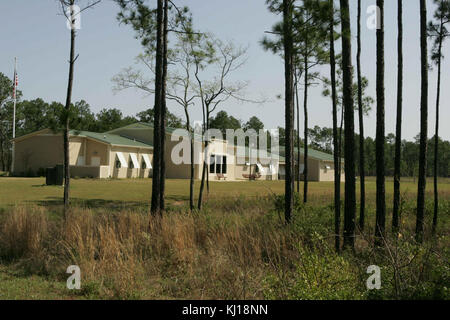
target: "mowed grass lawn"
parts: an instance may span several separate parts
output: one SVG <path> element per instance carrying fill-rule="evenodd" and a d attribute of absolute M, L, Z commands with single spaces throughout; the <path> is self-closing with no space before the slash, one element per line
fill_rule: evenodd
<path fill-rule="evenodd" d="M 151 179 L 105 180 L 81 179 L 71 179 L 71 198 L 74 204 L 82 204 L 89 207 L 98 208 L 111 208 L 120 209 L 134 207 L 142 207 L 148 205 L 151 197 Z M 4 208 L 19 205 L 31 205 L 56 206 L 61 204 L 63 193 L 63 187 L 55 186 L 45 186 L 45 178 L 0 178 L 0 208 Z M 258 197 L 273 194 L 282 194 L 284 190 L 284 181 L 260 181 L 220 182 L 210 181 L 210 194 L 205 193 L 205 200 L 210 201 L 221 198 L 250 197 Z M 189 198 L 189 180 L 166 180 L 166 196 L 169 206 L 182 206 L 186 204 Z M 311 204 L 318 204 L 322 205 L 327 201 L 331 203 L 333 199 L 333 192 L 334 184 L 330 182 L 310 182 L 308 194 Z M 409 178 L 405 178 L 402 182 L 402 195 L 412 201 L 417 194 L 417 182 Z M 368 205 L 375 202 L 376 184 L 374 178 L 369 178 L 366 185 Z M 439 191 L 442 199 L 450 199 L 450 179 L 439 179 Z M 392 178 L 386 178 L 386 188 L 387 208 L 391 206 L 393 190 L 393 183 Z M 427 199 L 432 200 L 433 185 L 431 178 L 427 184 Z M 197 199 L 200 184 L 197 180 L 195 194 Z M 303 194 L 303 183 L 301 183 L 301 191 Z M 342 193 L 345 187 L 342 183 Z M 359 183 L 356 191 L 359 193 Z"/>

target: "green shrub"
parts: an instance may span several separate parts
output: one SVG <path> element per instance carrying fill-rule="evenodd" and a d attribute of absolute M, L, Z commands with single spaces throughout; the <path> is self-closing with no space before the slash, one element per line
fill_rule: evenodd
<path fill-rule="evenodd" d="M 295 269 L 282 276 L 276 273 L 272 273 L 266 277 L 264 282 L 266 287 L 264 293 L 265 299 L 282 299 L 305 300 L 333 300 L 362 299 L 364 295 L 363 286 L 354 267 L 349 260 L 342 256 L 330 251 L 323 253 L 299 247 L 298 251 L 301 258 L 295 264 Z"/>
<path fill-rule="evenodd" d="M 273 196 L 273 200 L 275 207 L 275 209 L 279 212 L 284 212 L 285 208 L 285 198 L 284 194 L 282 195 L 275 195 Z M 300 197 L 298 193 L 294 192 L 294 211 L 300 211 L 303 207 L 303 201 Z"/>

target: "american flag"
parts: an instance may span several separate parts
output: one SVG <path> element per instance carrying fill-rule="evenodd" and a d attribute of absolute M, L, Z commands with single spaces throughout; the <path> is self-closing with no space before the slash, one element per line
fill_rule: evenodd
<path fill-rule="evenodd" d="M 18 84 L 18 77 L 17 70 L 14 71 L 13 90 L 13 97 L 15 100 L 16 96 L 16 90 L 18 86 L 19 82 Z"/>

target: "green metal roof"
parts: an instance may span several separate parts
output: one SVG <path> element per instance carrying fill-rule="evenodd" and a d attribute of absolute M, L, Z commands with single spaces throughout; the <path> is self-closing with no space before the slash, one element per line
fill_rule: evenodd
<path fill-rule="evenodd" d="M 138 130 L 147 129 L 153 129 L 154 127 L 152 124 L 144 122 L 140 122 L 138 123 L 133 124 L 106 132 L 109 133 L 113 133 L 120 130 L 125 129 L 134 129 Z M 184 128 L 178 128 L 166 127 L 166 134 L 171 134 L 175 132 L 176 130 L 180 129 L 184 131 L 185 132 L 181 132 L 180 136 L 187 137 L 188 137 L 188 135 Z M 195 137 L 199 140 L 202 140 L 202 135 L 196 134 L 195 133 Z"/>
<path fill-rule="evenodd" d="M 308 148 L 308 156 L 315 159 L 325 161 L 334 161 L 334 155 Z M 124 128 L 129 129 L 149 129 L 149 128 L 153 129 L 153 125 L 149 123 L 142 122 L 138 122 L 127 126 L 110 131 L 104 134 L 110 136 L 117 136 L 113 134 L 114 132 Z M 284 162 L 285 160 L 285 147 L 280 145 L 279 150 L 279 161 Z M 166 133 L 169 134 L 174 132 L 177 128 L 166 127 Z M 301 154 L 304 154 L 304 148 L 300 148 Z M 196 137 L 201 139 L 201 135 L 196 135 Z M 295 153 L 297 153 L 299 149 L 295 148 Z M 246 151 L 246 156 L 248 156 L 248 148 Z M 95 134 L 102 137 L 103 134 Z M 186 134 L 182 134 L 182 136 L 187 136 Z M 268 156 L 270 157 L 270 152 L 268 152 Z M 137 142 L 132 140 L 126 139 L 130 141 Z M 119 136 L 117 137 L 124 138 Z"/>
<path fill-rule="evenodd" d="M 119 135 L 108 133 L 96 133 L 92 132 L 75 130 L 71 130 L 70 135 L 74 136 L 85 137 L 89 138 L 105 143 L 115 146 L 137 147 L 142 148 L 154 148 L 151 145 L 138 141 L 124 137 Z"/>
<path fill-rule="evenodd" d="M 245 149 L 245 158 L 249 158 L 250 150 L 250 148 L 246 146 Z M 267 155 L 266 159 L 272 159 L 273 155 L 270 151 L 266 150 Z M 258 157 L 260 157 L 260 156 L 259 152 L 264 150 L 256 149 L 252 149 L 252 153 L 257 152 Z M 285 160 L 285 158 L 283 156 L 279 155 L 278 156 L 279 161 L 284 162 Z M 236 150 L 236 156 L 237 156 L 241 155 L 238 153 L 243 151 Z M 236 147 L 236 149 L 243 149 L 243 147 Z M 230 147 L 233 147 L 231 144 Z"/>
<path fill-rule="evenodd" d="M 313 148 L 308 148 L 308 157 L 324 161 L 334 161 L 334 155 L 330 154 L 312 149 Z M 286 157 L 285 156 L 285 147 L 280 145 L 279 150 L 280 156 Z M 300 152 L 303 156 L 305 151 L 304 148 L 300 148 Z M 294 153 L 297 154 L 298 150 L 298 148 L 294 148 Z"/>

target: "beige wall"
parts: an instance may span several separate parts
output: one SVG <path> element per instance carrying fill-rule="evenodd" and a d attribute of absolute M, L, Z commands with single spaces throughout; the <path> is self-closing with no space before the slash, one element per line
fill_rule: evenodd
<path fill-rule="evenodd" d="M 84 154 L 84 144 L 86 143 L 85 138 L 77 137 L 72 137 L 68 140 L 70 141 L 69 148 L 69 162 L 71 166 L 73 166 L 77 164 L 78 158 L 79 156 L 83 156 Z"/>
<path fill-rule="evenodd" d="M 44 134 L 30 137 L 30 138 L 15 142 L 15 167 L 14 165 L 15 174 L 24 174 L 28 171 L 32 171 L 35 173 L 41 168 L 54 167 L 55 165 L 63 163 L 63 141 L 62 136 Z"/>
<path fill-rule="evenodd" d="M 86 147 L 86 151 L 85 164 L 90 166 L 93 165 L 92 162 L 92 158 L 97 157 L 101 158 L 100 159 L 100 165 L 108 165 L 108 145 L 88 139 L 85 139 Z"/>
<path fill-rule="evenodd" d="M 71 166 L 70 169 L 70 173 L 71 177 L 86 178 L 107 178 L 108 174 L 108 167 L 103 166 L 103 167 L 80 166 L 79 166 Z"/>
<path fill-rule="evenodd" d="M 335 172 L 334 167 L 334 162 L 332 161 L 321 161 L 320 168 L 320 181 L 334 181 L 334 176 Z M 341 181 L 345 181 L 345 176 L 343 171 L 342 170 L 341 177 Z M 330 169 L 326 169 L 326 166 L 330 167 Z"/>

